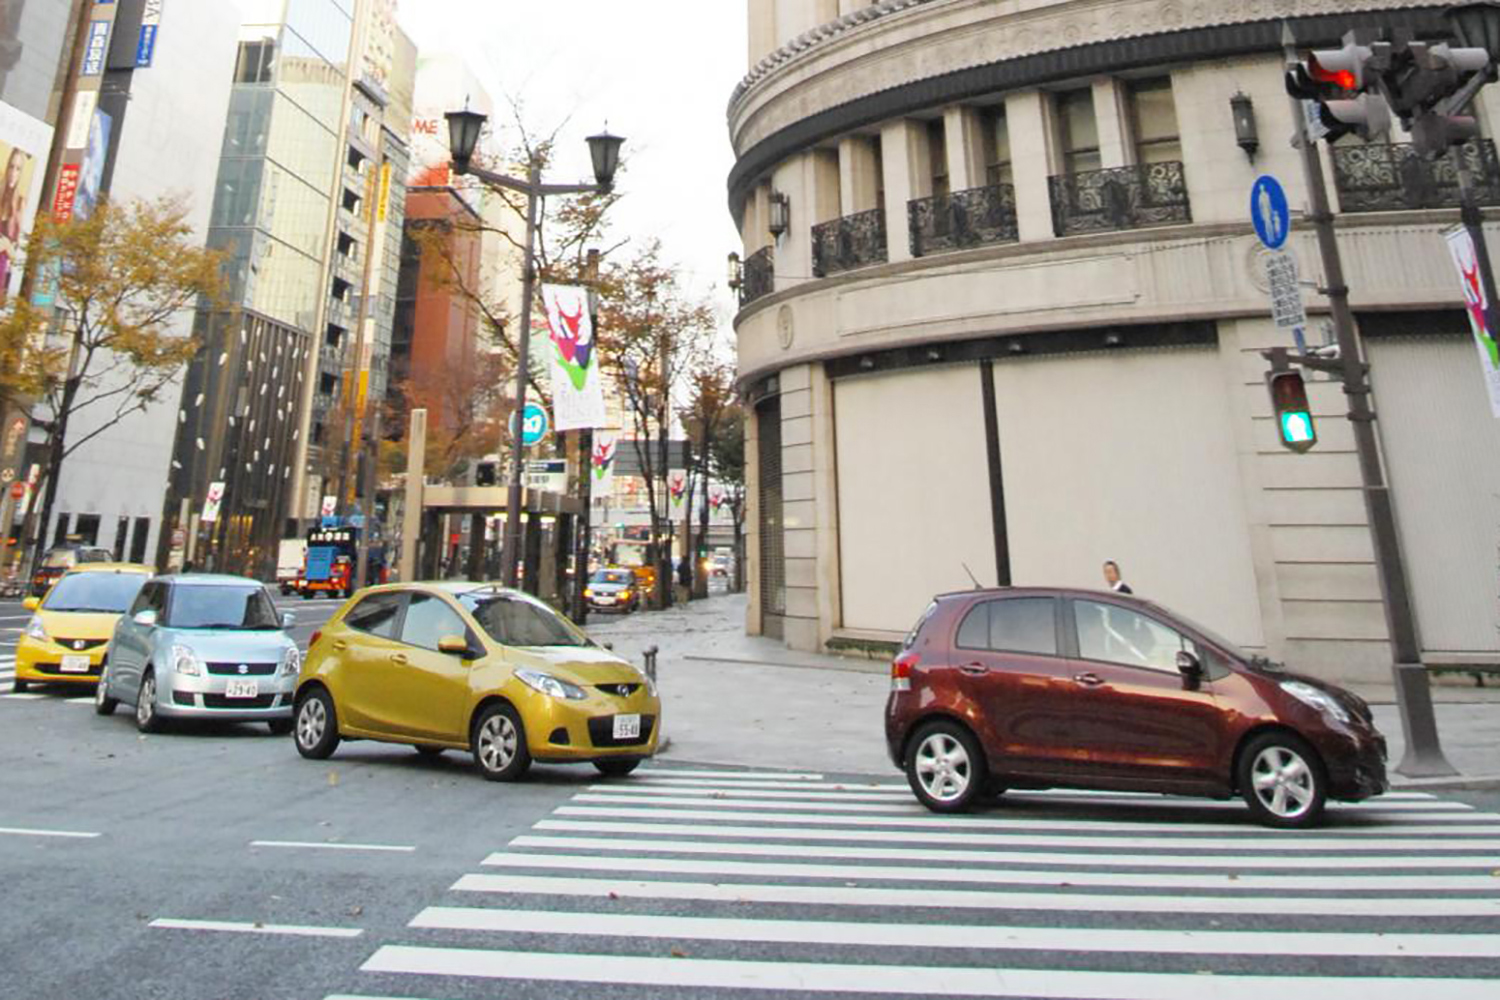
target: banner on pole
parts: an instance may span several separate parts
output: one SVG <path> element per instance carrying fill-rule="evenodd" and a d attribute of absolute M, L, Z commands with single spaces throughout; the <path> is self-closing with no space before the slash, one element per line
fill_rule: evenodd
<path fill-rule="evenodd" d="M 219 518 L 222 503 L 225 493 L 225 482 L 214 482 L 209 484 L 208 490 L 200 519 L 203 523 L 216 523 Z"/>
<path fill-rule="evenodd" d="M 667 487 L 672 511 L 680 511 L 686 502 L 687 484 L 687 470 L 675 469 L 668 472 Z"/>
<path fill-rule="evenodd" d="M 1460 227 L 1447 233 L 1446 239 L 1461 281 L 1466 308 L 1469 315 L 1494 416 L 1500 419 L 1500 343 L 1490 321 L 1490 307 L 1474 243 L 1467 229 Z"/>
<path fill-rule="evenodd" d="M 596 495 L 609 496 L 613 494 L 613 480 L 619 442 L 618 435 L 612 432 L 595 432 L 590 463 L 592 477 L 592 490 Z"/>
<path fill-rule="evenodd" d="M 607 419 L 595 337 L 589 312 L 587 290 L 582 287 L 543 285 L 542 294 L 549 336 L 553 347 L 551 358 L 554 421 L 557 431 L 597 428 L 603 426 Z"/>

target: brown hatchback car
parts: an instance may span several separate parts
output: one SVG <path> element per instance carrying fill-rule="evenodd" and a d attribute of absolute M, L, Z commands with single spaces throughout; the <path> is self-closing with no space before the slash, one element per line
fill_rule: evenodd
<path fill-rule="evenodd" d="M 1005 589 L 938 596 L 908 637 L 893 666 L 885 729 L 891 759 L 905 771 L 916 798 L 935 812 L 956 812 L 1007 789 L 1060 787 L 1132 790 L 1227 799 L 1239 794 L 1259 821 L 1275 827 L 1305 827 L 1317 822 L 1328 799 L 1358 801 L 1386 791 L 1386 745 L 1364 700 L 1334 685 L 1276 669 L 1162 607 L 1118 594 L 1054 589 Z"/>

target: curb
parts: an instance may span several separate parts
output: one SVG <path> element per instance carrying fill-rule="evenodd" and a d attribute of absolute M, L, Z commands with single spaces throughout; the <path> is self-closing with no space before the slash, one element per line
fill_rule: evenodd
<path fill-rule="evenodd" d="M 1458 776 L 1435 778 L 1403 778 L 1391 781 L 1391 791 L 1445 791 L 1466 790 L 1489 791 L 1500 790 L 1500 775 L 1485 775 L 1467 776 Z"/>
<path fill-rule="evenodd" d="M 869 667 L 853 665 L 852 661 L 849 665 L 817 664 L 801 662 L 781 662 L 716 656 L 694 655 L 688 654 L 680 657 L 683 661 L 705 663 L 715 663 L 748 666 L 777 667 L 806 670 L 817 670 L 887 676 L 890 669 L 889 665 L 870 661 Z"/>

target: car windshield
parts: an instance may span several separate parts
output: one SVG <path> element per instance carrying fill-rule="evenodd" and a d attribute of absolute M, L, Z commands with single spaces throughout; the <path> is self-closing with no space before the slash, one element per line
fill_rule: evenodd
<path fill-rule="evenodd" d="M 72 549 L 58 549 L 47 552 L 41 565 L 45 568 L 64 568 L 74 566 L 77 562 L 77 551 Z"/>
<path fill-rule="evenodd" d="M 628 585 L 633 582 L 633 573 L 623 570 L 599 570 L 590 581 L 597 584 L 621 584 Z"/>
<path fill-rule="evenodd" d="M 489 635 L 503 645 L 514 647 L 582 647 L 592 644 L 586 637 L 547 605 L 520 596 L 489 591 L 479 591 L 460 596 L 459 601 Z"/>
<path fill-rule="evenodd" d="M 166 624 L 175 629 L 277 630 L 281 627 L 273 604 L 263 587 L 251 584 L 240 586 L 178 584 L 173 590 Z"/>
<path fill-rule="evenodd" d="M 148 578 L 144 573 L 87 572 L 64 575 L 48 594 L 42 605 L 47 611 L 85 613 L 124 613 L 134 600 Z"/>
<path fill-rule="evenodd" d="M 1250 662 L 1252 657 L 1236 644 L 1224 638 L 1219 634 L 1176 612 L 1170 612 L 1171 616 L 1188 629 L 1197 633 L 1203 638 L 1224 652 L 1245 662 Z"/>
<path fill-rule="evenodd" d="M 112 558 L 112 554 L 109 550 L 96 548 L 87 548 L 80 550 L 78 557 L 80 563 L 95 563 L 108 562 Z"/>

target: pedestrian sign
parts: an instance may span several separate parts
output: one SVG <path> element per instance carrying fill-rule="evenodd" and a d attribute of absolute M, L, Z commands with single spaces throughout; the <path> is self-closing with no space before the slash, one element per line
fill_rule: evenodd
<path fill-rule="evenodd" d="M 1285 245 L 1290 234 L 1290 209 L 1286 193 L 1280 182 L 1274 176 L 1262 175 L 1255 183 L 1252 189 L 1250 204 L 1250 214 L 1257 236 L 1267 249 L 1278 251 Z"/>

